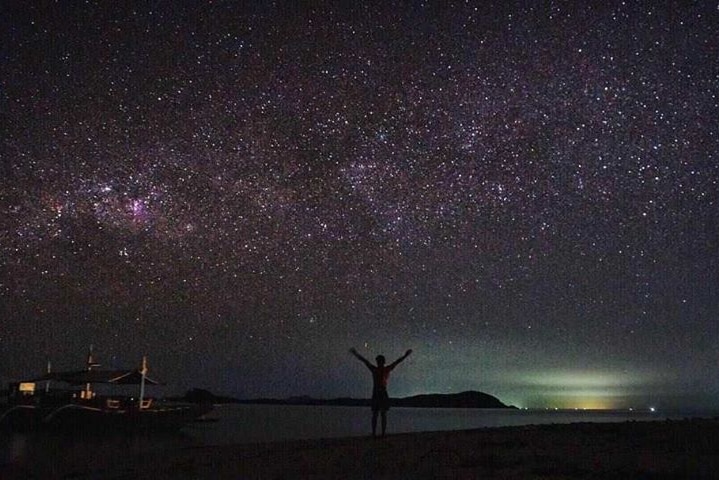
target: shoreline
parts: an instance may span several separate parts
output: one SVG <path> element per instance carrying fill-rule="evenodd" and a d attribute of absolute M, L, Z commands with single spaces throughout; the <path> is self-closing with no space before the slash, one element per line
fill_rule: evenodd
<path fill-rule="evenodd" d="M 66 459 L 66 463 L 51 465 L 0 465 L 0 477 L 4 479 L 38 478 L 109 479 L 151 478 L 156 479 L 225 479 L 309 478 L 318 479 L 347 478 L 399 479 L 405 478 L 717 478 L 719 468 L 719 418 L 655 421 L 633 421 L 617 423 L 574 423 L 485 428 L 469 430 L 390 434 L 383 438 L 353 437 L 214 446 L 202 446 L 150 451 L 131 455 L 118 454 L 110 457 Z"/>

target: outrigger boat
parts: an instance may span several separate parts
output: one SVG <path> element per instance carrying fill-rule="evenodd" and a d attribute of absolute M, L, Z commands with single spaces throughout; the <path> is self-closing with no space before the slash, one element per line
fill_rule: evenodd
<path fill-rule="evenodd" d="M 160 385 L 148 376 L 147 360 L 144 356 L 140 369 L 122 370 L 97 370 L 100 365 L 94 362 L 92 349 L 90 349 L 85 370 L 61 372 L 52 372 L 49 363 L 47 373 L 39 377 L 10 384 L 7 405 L 0 413 L 0 428 L 15 430 L 60 430 L 93 431 L 160 430 L 177 429 L 209 412 L 213 406 L 163 401 L 145 396 L 145 385 Z M 139 386 L 138 396 L 98 392 L 98 387 L 103 386 L 110 390 L 129 385 Z"/>

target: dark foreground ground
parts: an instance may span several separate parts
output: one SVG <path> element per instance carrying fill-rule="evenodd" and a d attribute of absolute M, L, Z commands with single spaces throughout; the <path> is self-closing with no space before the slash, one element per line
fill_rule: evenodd
<path fill-rule="evenodd" d="M 703 420 L 552 425 L 390 435 L 384 439 L 354 438 L 285 442 L 248 445 L 188 448 L 152 452 L 128 456 L 119 451 L 116 456 L 97 458 L 66 458 L 54 465 L 0 465 L 0 479 L 51 478 L 82 479 L 407 479 L 441 478 L 450 479 L 500 478 L 505 479 L 539 478 L 544 479 L 600 478 L 615 479 L 665 479 L 670 478 L 719 479 L 719 420 Z"/>

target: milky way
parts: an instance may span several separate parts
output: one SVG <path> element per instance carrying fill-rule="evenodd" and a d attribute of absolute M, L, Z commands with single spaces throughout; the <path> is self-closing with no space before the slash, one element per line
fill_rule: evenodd
<path fill-rule="evenodd" d="M 4 381 L 40 371 L 49 357 L 59 366 L 76 367 L 90 343 L 107 364 L 121 366 L 148 352 L 153 370 L 177 387 L 200 386 L 242 396 L 305 394 L 335 396 L 367 394 L 368 380 L 346 351 L 354 345 L 368 356 L 416 351 L 392 383 L 392 394 L 479 389 L 520 405 L 626 405 L 630 402 L 708 402 L 719 393 L 717 339 L 719 307 L 719 10 L 708 2 L 667 4 L 611 2 L 597 7 L 568 2 L 511 6 L 481 2 L 342 6 L 334 1 L 312 7 L 250 6 L 240 2 L 157 2 L 145 6 L 66 2 L 36 6 L 4 4 L 0 17 L 0 111 L 2 118 L 0 189 L 0 378 Z"/>

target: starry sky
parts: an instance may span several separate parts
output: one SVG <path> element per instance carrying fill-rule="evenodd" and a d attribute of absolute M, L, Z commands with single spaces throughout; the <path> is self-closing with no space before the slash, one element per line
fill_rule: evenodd
<path fill-rule="evenodd" d="M 382 352 L 392 361 L 410 347 L 415 352 L 392 376 L 390 395 L 481 390 L 521 407 L 719 407 L 719 8 L 716 2 L 181 2 L 8 2 L 0 10 L 0 381 L 42 372 L 49 358 L 57 370 L 80 367 L 90 344 L 105 367 L 133 366 L 147 352 L 152 373 L 177 391 L 195 386 L 237 396 L 369 396 L 372 378 L 347 351 L 353 346 L 370 359 Z"/>

